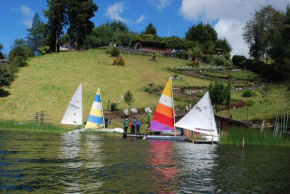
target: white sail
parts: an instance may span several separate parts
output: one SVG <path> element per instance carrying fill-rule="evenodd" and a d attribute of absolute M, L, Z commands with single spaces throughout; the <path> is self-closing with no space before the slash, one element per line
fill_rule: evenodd
<path fill-rule="evenodd" d="M 182 128 L 194 131 L 213 136 L 218 136 L 214 114 L 210 98 L 208 91 L 193 108 L 182 118 L 176 123 L 175 124 L 176 127 Z"/>
<path fill-rule="evenodd" d="M 61 124 L 80 125 L 82 125 L 83 121 L 83 116 L 82 97 L 82 85 L 80 85 L 74 94 L 68 106 L 64 116 L 61 122 Z"/>

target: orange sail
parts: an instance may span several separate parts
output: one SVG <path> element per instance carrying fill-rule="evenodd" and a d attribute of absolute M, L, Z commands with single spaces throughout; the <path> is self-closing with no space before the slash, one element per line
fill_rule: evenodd
<path fill-rule="evenodd" d="M 172 83 L 171 79 L 169 79 L 163 91 L 160 99 L 157 106 L 152 120 L 150 125 L 149 130 L 158 131 L 169 131 L 174 130 L 174 121 L 175 123 L 174 114 L 174 107 L 173 98 L 172 87 Z"/>

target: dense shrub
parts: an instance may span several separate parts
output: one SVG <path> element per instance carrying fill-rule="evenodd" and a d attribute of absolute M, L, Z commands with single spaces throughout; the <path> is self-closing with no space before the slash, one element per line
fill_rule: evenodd
<path fill-rule="evenodd" d="M 268 65 L 263 62 L 258 60 L 253 60 L 249 59 L 247 60 L 246 61 L 246 66 L 249 70 L 254 72 L 255 73 L 259 74 L 261 77 L 271 79 L 275 79 L 280 77 L 275 73 L 273 65 Z"/>
<path fill-rule="evenodd" d="M 122 66 L 126 65 L 125 64 L 125 62 L 122 56 L 117 56 L 113 61 L 113 65 Z"/>
<path fill-rule="evenodd" d="M 212 63 L 212 59 L 211 55 L 207 54 L 204 54 L 204 56 L 203 54 L 201 58 L 203 62 L 208 63 Z"/>
<path fill-rule="evenodd" d="M 186 53 L 176 53 L 176 56 L 180 59 L 182 59 L 187 60 L 188 58 L 188 54 Z"/>
<path fill-rule="evenodd" d="M 147 92 L 151 94 L 152 93 L 154 92 L 149 88 L 147 88 L 149 87 L 145 88 L 145 92 Z"/>
<path fill-rule="evenodd" d="M 242 97 L 250 97 L 255 95 L 255 92 L 254 92 L 250 90 L 245 90 L 242 95 Z"/>
<path fill-rule="evenodd" d="M 117 105 L 116 103 L 111 103 L 110 108 L 111 111 L 113 111 L 117 110 L 117 107 L 116 109 Z"/>
<path fill-rule="evenodd" d="M 111 56 L 114 57 L 115 57 L 120 55 L 120 49 L 117 47 L 113 47 L 110 51 Z"/>
<path fill-rule="evenodd" d="M 245 56 L 238 55 L 234 55 L 232 58 L 232 60 L 233 64 L 237 66 L 241 66 L 240 63 L 241 62 L 247 60 Z"/>
<path fill-rule="evenodd" d="M 249 107 L 254 105 L 255 103 L 256 102 L 252 100 L 248 100 L 247 102 L 246 100 L 246 106 L 248 106 Z"/>

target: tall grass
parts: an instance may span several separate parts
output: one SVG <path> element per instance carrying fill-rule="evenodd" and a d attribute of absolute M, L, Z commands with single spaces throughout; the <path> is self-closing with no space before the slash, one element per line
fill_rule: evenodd
<path fill-rule="evenodd" d="M 4 121 L 0 120 L 0 130 L 7 130 L 22 131 L 26 131 L 45 132 L 54 132 L 61 133 L 66 132 L 68 131 L 64 129 L 54 125 L 40 124 L 29 122 L 26 123 L 22 122 L 8 121 Z"/>
<path fill-rule="evenodd" d="M 290 146 L 290 135 L 288 134 L 283 134 L 281 133 L 276 136 L 275 137 L 271 131 L 265 131 L 261 132 L 260 130 L 250 129 L 233 129 L 229 131 L 227 135 L 222 135 L 220 138 L 220 143 L 223 144 L 238 145 L 242 145 L 244 137 L 245 145 L 249 145 L 278 146 Z"/>

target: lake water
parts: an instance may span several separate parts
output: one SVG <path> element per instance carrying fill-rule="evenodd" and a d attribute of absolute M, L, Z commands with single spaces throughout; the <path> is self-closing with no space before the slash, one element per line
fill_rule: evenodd
<path fill-rule="evenodd" d="M 63 134 L 22 132 L 0 131 L 0 193 L 132 193 L 290 193 L 290 149 L 282 147 L 271 147 L 249 146 L 242 152 L 241 147 L 220 145 L 197 145 L 185 142 L 180 142 L 134 139 L 124 139 L 120 137 L 109 137 L 93 134 Z"/>

